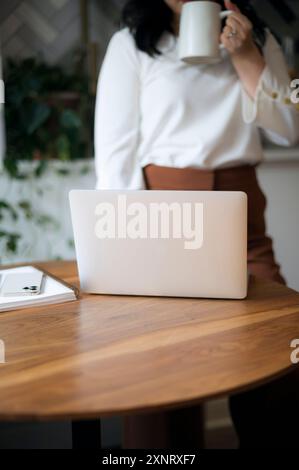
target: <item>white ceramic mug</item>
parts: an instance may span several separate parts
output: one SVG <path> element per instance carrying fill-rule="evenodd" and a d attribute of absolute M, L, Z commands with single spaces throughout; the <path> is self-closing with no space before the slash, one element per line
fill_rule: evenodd
<path fill-rule="evenodd" d="M 180 24 L 179 45 L 179 58 L 184 61 L 191 64 L 210 64 L 219 62 L 220 58 L 220 51 L 223 46 L 219 43 L 219 39 L 221 32 L 221 20 L 230 15 L 233 11 L 221 11 L 221 6 L 215 2 L 209 1 L 190 1 L 183 5 Z"/>

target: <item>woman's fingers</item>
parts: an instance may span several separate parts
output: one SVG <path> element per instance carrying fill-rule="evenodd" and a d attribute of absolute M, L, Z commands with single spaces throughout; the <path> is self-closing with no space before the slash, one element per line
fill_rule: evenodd
<path fill-rule="evenodd" d="M 230 27 L 232 30 L 239 31 L 237 32 L 243 31 L 243 28 L 241 24 L 233 18 L 228 18 L 227 23 L 226 21 L 226 26 Z"/>
<path fill-rule="evenodd" d="M 233 20 L 239 23 L 243 28 L 248 29 L 252 29 L 252 24 L 248 18 L 240 13 L 234 12 L 227 18 L 227 23 L 228 23 Z"/>
<path fill-rule="evenodd" d="M 232 2 L 229 0 L 225 0 L 225 8 L 232 11 L 233 13 L 228 18 L 228 20 L 233 18 L 237 21 L 245 28 L 247 27 L 248 28 L 252 27 L 252 25 L 248 18 L 244 15 L 241 12 L 237 5 L 236 5 Z"/>
<path fill-rule="evenodd" d="M 248 33 L 236 20 L 232 19 L 229 20 L 231 21 L 227 21 L 226 26 L 226 28 L 229 28 L 231 33 L 234 35 L 238 35 L 241 39 L 245 40 L 248 35 Z"/>
<path fill-rule="evenodd" d="M 238 32 L 237 31 L 232 29 L 231 27 L 227 26 L 223 29 L 223 31 L 224 35 L 229 38 L 233 36 L 238 35 Z"/>
<path fill-rule="evenodd" d="M 224 32 L 221 36 L 221 42 L 226 49 L 227 49 L 229 53 L 233 54 L 237 49 L 241 47 L 241 41 L 238 39 L 234 37 L 228 37 Z"/>
<path fill-rule="evenodd" d="M 225 37 L 231 41 L 233 41 L 231 40 L 237 41 L 242 43 L 243 41 L 239 34 L 231 29 L 230 27 L 225 27 L 223 31 L 223 33 L 224 37 Z"/>
<path fill-rule="evenodd" d="M 221 37 L 221 41 L 225 48 L 233 55 L 242 51 L 247 50 L 252 43 L 252 34 L 251 34 L 253 26 L 249 19 L 241 13 L 237 6 L 232 2 L 228 0 L 225 0 L 225 7 L 233 12 L 227 17 L 226 24 L 222 32 Z"/>

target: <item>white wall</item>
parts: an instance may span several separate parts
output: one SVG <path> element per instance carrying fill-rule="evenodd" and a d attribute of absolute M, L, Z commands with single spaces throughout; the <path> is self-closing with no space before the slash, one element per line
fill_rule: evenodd
<path fill-rule="evenodd" d="M 267 219 L 268 231 L 274 238 L 274 245 L 277 258 L 282 267 L 282 271 L 287 280 L 289 286 L 299 291 L 299 158 L 298 161 L 292 161 L 267 163 L 261 166 L 258 173 L 261 185 L 268 198 Z"/>

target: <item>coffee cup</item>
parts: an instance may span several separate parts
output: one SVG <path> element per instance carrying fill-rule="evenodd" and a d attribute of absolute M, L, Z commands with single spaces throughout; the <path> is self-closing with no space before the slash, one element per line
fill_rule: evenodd
<path fill-rule="evenodd" d="M 210 1 L 189 1 L 183 5 L 180 22 L 179 45 L 179 58 L 184 61 L 190 64 L 212 64 L 220 61 L 220 52 L 223 47 L 219 42 L 221 32 L 222 20 L 230 15 L 233 11 L 221 11 L 221 7 L 218 3 Z"/>

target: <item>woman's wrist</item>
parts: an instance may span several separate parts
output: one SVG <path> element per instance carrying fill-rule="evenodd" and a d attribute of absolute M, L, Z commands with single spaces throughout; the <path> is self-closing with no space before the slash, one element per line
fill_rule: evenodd
<path fill-rule="evenodd" d="M 245 64 L 243 63 L 248 63 L 251 65 L 261 65 L 261 64 L 265 65 L 265 60 L 262 54 L 257 46 L 253 40 L 248 44 L 246 45 L 241 49 L 233 53 L 231 53 L 231 58 L 234 65 Z"/>
<path fill-rule="evenodd" d="M 241 52 L 241 51 L 231 55 L 231 60 L 243 86 L 247 93 L 253 98 L 255 97 L 259 81 L 262 74 L 265 68 L 266 64 L 265 60 L 263 56 L 254 41 L 253 44 L 249 47 Z"/>

